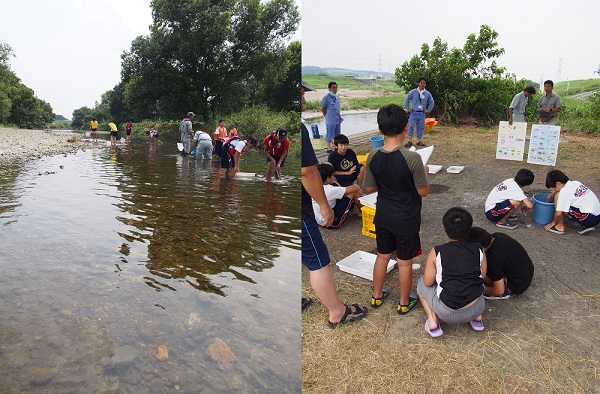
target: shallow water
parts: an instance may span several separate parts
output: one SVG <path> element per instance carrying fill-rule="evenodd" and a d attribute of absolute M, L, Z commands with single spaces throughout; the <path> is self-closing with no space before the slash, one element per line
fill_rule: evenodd
<path fill-rule="evenodd" d="M 378 129 L 377 118 L 377 111 L 372 112 L 342 115 L 343 121 L 341 125 L 341 133 L 347 136 Z M 318 124 L 319 133 L 324 139 L 326 132 L 325 118 L 323 117 L 306 119 L 305 122 L 310 132 L 312 124 Z"/>
<path fill-rule="evenodd" d="M 180 158 L 174 145 L 166 143 L 156 149 L 136 140 L 128 147 L 90 149 L 73 155 L 48 157 L 25 165 L 0 168 L 0 300 L 0 380 L 4 392 L 257 392 L 300 392 L 300 295 L 299 182 L 299 166 L 290 159 L 282 181 L 269 183 L 260 177 L 253 179 L 226 179 L 216 161 L 212 163 Z M 242 171 L 264 173 L 264 157 L 253 151 L 243 156 Z"/>

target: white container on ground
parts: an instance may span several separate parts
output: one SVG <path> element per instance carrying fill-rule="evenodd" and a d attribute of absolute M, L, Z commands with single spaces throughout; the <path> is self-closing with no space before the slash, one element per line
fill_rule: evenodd
<path fill-rule="evenodd" d="M 362 251 L 357 251 L 338 262 L 337 265 L 340 270 L 373 281 L 373 268 L 375 263 L 376 255 L 374 254 Z M 388 264 L 386 273 L 389 273 L 393 269 L 396 264 L 396 260 L 391 258 Z"/>

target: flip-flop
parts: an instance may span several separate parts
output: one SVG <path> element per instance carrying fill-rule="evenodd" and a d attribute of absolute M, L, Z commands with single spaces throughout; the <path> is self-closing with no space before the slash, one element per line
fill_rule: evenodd
<path fill-rule="evenodd" d="M 482 331 L 486 328 L 485 327 L 482 320 L 481 321 L 475 320 L 470 321 L 470 323 L 473 330 L 478 331 Z"/>
<path fill-rule="evenodd" d="M 314 302 L 313 301 L 311 298 L 307 297 L 302 297 L 302 307 L 301 309 L 303 310 Z"/>
<path fill-rule="evenodd" d="M 429 322 L 427 319 L 424 326 L 424 330 L 432 337 L 435 338 L 439 337 L 443 335 L 443 332 L 439 323 L 438 321 L 438 325 L 437 328 L 433 329 L 434 330 L 429 329 Z"/>
<path fill-rule="evenodd" d="M 562 235 L 566 232 L 564 231 L 559 230 L 554 226 L 552 227 L 547 231 L 557 234 Z"/>

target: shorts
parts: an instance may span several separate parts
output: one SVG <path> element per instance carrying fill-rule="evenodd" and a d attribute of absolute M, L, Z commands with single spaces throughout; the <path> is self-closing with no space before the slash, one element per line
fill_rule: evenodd
<path fill-rule="evenodd" d="M 334 137 L 341 134 L 341 125 L 342 124 L 339 123 L 335 124 L 326 124 L 326 132 L 325 141 L 328 142 L 332 142 L 334 138 Z"/>
<path fill-rule="evenodd" d="M 131 129 L 127 129 L 129 130 L 126 130 L 126 135 L 128 135 L 128 137 L 131 133 Z"/>
<path fill-rule="evenodd" d="M 117 131 L 111 131 L 110 134 L 111 137 L 117 137 L 118 133 Z"/>
<path fill-rule="evenodd" d="M 576 221 L 581 225 L 586 228 L 593 227 L 600 223 L 600 215 L 594 215 L 590 213 L 581 213 L 579 209 L 571 206 L 568 213 L 570 218 Z"/>
<path fill-rule="evenodd" d="M 281 157 L 281 156 L 271 155 L 274 159 L 278 163 Z M 281 164 L 281 168 L 283 168 L 285 164 L 285 159 L 286 161 L 287 155 L 282 162 Z M 268 157 L 267 156 L 266 162 L 268 163 L 272 160 Z"/>
<path fill-rule="evenodd" d="M 381 254 L 389 254 L 395 251 L 398 259 L 407 261 L 422 254 L 419 233 L 406 235 L 395 234 L 387 230 L 376 225 L 375 225 L 377 248 L 377 252 Z"/>
<path fill-rule="evenodd" d="M 330 262 L 330 256 L 315 219 L 314 215 L 302 214 L 302 264 L 311 271 L 315 271 L 327 266 Z"/>
<path fill-rule="evenodd" d="M 354 206 L 354 202 L 348 197 L 344 196 L 336 202 L 336 204 L 333 209 L 334 215 L 334 219 L 332 223 L 328 228 L 339 228 L 342 224 L 346 218 L 348 213 L 352 208 Z"/>
<path fill-rule="evenodd" d="M 98 128 L 92 128 L 91 131 L 93 132 L 97 132 L 98 130 Z"/>
<path fill-rule="evenodd" d="M 350 175 L 336 175 L 335 178 L 340 185 L 341 186 L 347 187 L 353 184 L 357 179 L 360 172 L 360 169 L 365 166 L 361 164 L 357 164 L 356 167 L 356 171 Z"/>
<path fill-rule="evenodd" d="M 422 275 L 417 282 L 417 292 L 428 304 L 440 320 L 450 324 L 457 324 L 469 322 L 482 314 L 485 308 L 485 301 L 483 294 L 479 296 L 474 304 L 464 309 L 453 309 L 447 306 L 441 301 L 437 295 L 437 283 L 432 286 L 425 286 Z"/>
<path fill-rule="evenodd" d="M 495 207 L 485 212 L 486 217 L 491 221 L 495 223 L 497 222 L 513 209 L 514 209 L 514 205 L 510 204 L 510 200 L 505 200 L 496 204 Z"/>

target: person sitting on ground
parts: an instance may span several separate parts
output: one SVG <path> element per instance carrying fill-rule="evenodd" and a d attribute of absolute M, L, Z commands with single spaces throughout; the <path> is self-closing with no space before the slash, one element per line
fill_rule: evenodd
<path fill-rule="evenodd" d="M 348 147 L 349 145 L 349 140 L 347 136 L 343 134 L 338 134 L 333 140 L 336 149 L 331 152 L 328 157 L 328 162 L 332 164 L 335 170 L 334 174 L 336 179 L 341 186 L 349 186 L 356 182 L 360 188 L 361 187 L 365 176 L 366 170 L 365 166 L 359 163 L 356 153 Z"/>
<path fill-rule="evenodd" d="M 578 181 L 571 181 L 561 170 L 553 170 L 548 173 L 546 178 L 545 185 L 548 188 L 552 188 L 553 192 L 548 195 L 546 199 L 547 202 L 554 200 L 555 210 L 553 220 L 544 227 L 546 231 L 558 234 L 564 234 L 565 230 L 564 219 L 564 213 L 568 214 L 570 218 L 580 224 L 584 228 L 577 232 L 582 235 L 594 230 L 596 225 L 600 224 L 600 203 L 597 196 L 587 187 Z"/>
<path fill-rule="evenodd" d="M 324 186 L 324 190 L 329 204 L 334 212 L 334 220 L 332 224 L 326 227 L 331 229 L 340 227 L 346 218 L 351 209 L 355 215 L 360 216 L 360 209 L 362 205 L 359 200 L 361 193 L 360 188 L 356 185 L 351 185 L 347 187 L 343 187 L 336 182 L 334 176 L 334 167 L 329 163 L 321 163 L 316 165 L 319 172 Z M 317 223 L 322 224 L 324 220 L 320 213 L 320 206 L 313 200 L 313 208 Z"/>
<path fill-rule="evenodd" d="M 266 179 L 270 181 L 274 170 L 278 179 L 281 175 L 281 168 L 284 167 L 286 158 L 290 147 L 290 143 L 287 137 L 287 130 L 280 128 L 272 131 L 263 141 L 264 149 L 266 155 L 267 165 Z"/>
<path fill-rule="evenodd" d="M 440 325 L 440 320 L 450 324 L 457 324 L 469 322 L 475 331 L 481 331 L 485 328 L 482 319 L 482 314 L 485 308 L 485 300 L 483 295 L 484 287 L 483 279 L 486 275 L 487 269 L 486 257 L 480 245 L 466 241 L 471 229 L 473 220 L 471 214 L 463 208 L 455 207 L 449 209 L 444 215 L 442 221 L 449 242 L 432 248 L 427 257 L 423 274 L 417 281 L 417 293 L 427 316 L 424 329 L 431 337 L 438 337 L 444 334 Z"/>
<path fill-rule="evenodd" d="M 510 219 L 517 219 L 513 214 L 520 208 L 524 213 L 533 208 L 533 204 L 525 195 L 522 188 L 532 184 L 534 180 L 534 173 L 528 169 L 520 169 L 514 178 L 507 179 L 495 186 L 489 194 L 485 203 L 485 214 L 488 219 L 496 224 L 499 228 L 513 229 L 517 228 L 518 224 Z"/>
<path fill-rule="evenodd" d="M 527 252 L 521 244 L 506 234 L 498 232 L 490 235 L 487 231 L 479 227 L 472 227 L 468 237 L 469 242 L 481 244 L 485 252 L 487 263 L 487 270 L 484 280 L 485 287 L 483 296 L 487 299 L 507 299 L 514 295 L 523 294 L 531 284 L 534 272 L 534 267 L 531 259 Z"/>

